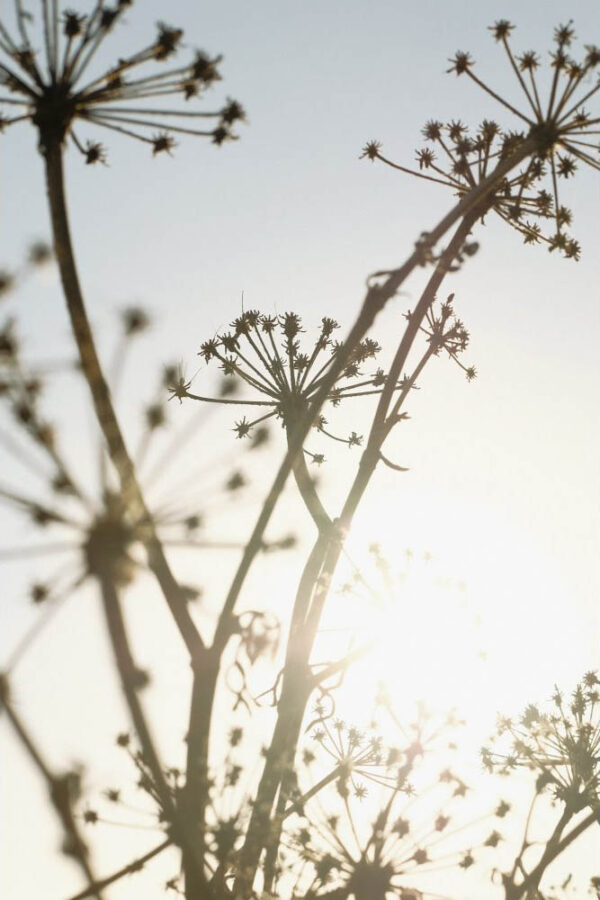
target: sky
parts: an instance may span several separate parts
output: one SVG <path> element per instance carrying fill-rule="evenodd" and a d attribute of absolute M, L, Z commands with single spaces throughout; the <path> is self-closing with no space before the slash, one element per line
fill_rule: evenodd
<path fill-rule="evenodd" d="M 516 22 L 515 47 L 548 49 L 554 26 L 572 18 L 582 44 L 600 42 L 597 5 L 586 0 L 517 3 L 349 0 L 201 4 L 174 0 L 139 4 L 106 44 L 106 63 L 148 42 L 157 20 L 184 27 L 188 52 L 198 47 L 223 56 L 222 79 L 205 105 L 233 96 L 248 110 L 237 141 L 219 148 L 183 137 L 173 155 L 153 158 L 146 145 L 90 129 L 83 137 L 97 137 L 108 145 L 108 167 L 86 167 L 72 149 L 67 153 L 67 182 L 77 254 L 91 317 L 108 358 L 115 313 L 126 304 L 145 303 L 153 313 L 156 331 L 140 345 L 123 384 L 122 411 L 130 418 L 155 388 L 155 373 L 162 360 L 177 359 L 195 376 L 199 344 L 240 313 L 242 303 L 268 313 L 299 310 L 310 330 L 327 314 L 348 328 L 360 306 L 368 273 L 402 263 L 421 231 L 431 228 L 453 203 L 446 191 L 359 158 L 365 142 L 376 138 L 390 158 L 411 166 L 427 119 L 498 120 L 509 128 L 515 124 L 471 83 L 446 72 L 456 50 L 470 50 L 485 78 L 517 98 L 506 60 L 486 28 L 500 17 Z M 481 250 L 447 285 L 471 334 L 469 355 L 479 374 L 473 384 L 445 361 L 435 361 L 409 407 L 411 418 L 389 442 L 390 455 L 411 469 L 408 473 L 378 472 L 350 536 L 352 554 L 360 561 L 374 539 L 395 559 L 411 548 L 415 555 L 432 554 L 438 576 L 465 582 L 468 602 L 485 624 L 486 676 L 461 668 L 461 652 L 414 645 L 405 650 L 408 662 L 423 665 L 420 684 L 405 693 L 410 701 L 420 687 L 435 693 L 443 682 L 483 729 L 498 708 L 513 709 L 550 694 L 555 680 L 569 687 L 585 670 L 600 666 L 599 468 L 598 263 L 596 236 L 600 192 L 597 174 L 582 170 L 561 196 L 574 213 L 573 232 L 584 248 L 578 264 L 523 244 L 519 236 L 493 217 L 476 234 Z M 42 639 L 18 676 L 19 702 L 47 740 L 57 762 L 92 757 L 96 785 L 112 771 L 113 759 L 100 748 L 124 724 L 103 641 L 96 599 L 90 591 Z M 12 898 L 32 897 L 41 871 L 57 898 L 74 889 L 73 872 L 54 852 L 57 836 L 49 815 L 39 813 L 39 868 L 25 865 L 19 850 L 44 795 L 2 728 L 3 750 L 17 775 L 2 784 L 11 816 L 0 883 Z M 0 138 L 0 268 L 18 264 L 32 239 L 49 237 L 41 163 L 32 128 L 11 128 Z M 5 314 L 17 315 L 30 359 L 68 346 L 68 326 L 54 269 L 27 281 Z M 156 610 L 146 620 L 133 610 L 142 655 L 162 648 L 150 704 L 158 722 L 176 720 L 187 675 L 179 670 L 177 640 L 161 636 L 164 621 Z M 34 616 L 20 593 L 33 571 L 6 573 L 0 646 L 4 660 Z M 89 449 L 79 436 L 90 425 L 84 397 L 63 383 L 48 398 L 57 414 L 70 415 L 68 448 L 84 472 L 91 467 Z M 422 281 L 417 271 L 372 330 L 388 357 Z M 342 448 L 322 477 L 327 508 L 338 510 L 358 459 Z M 274 561 L 267 574 L 249 580 L 249 603 L 265 577 L 283 617 L 298 564 Z M 226 416 L 220 433 L 210 432 L 197 446 L 200 460 L 233 442 Z M 221 558 L 208 563 L 206 620 L 223 589 Z M 3 546 L 16 542 L 13 516 L 0 523 Z M 109 869 L 116 849 L 110 837 L 100 862 Z M 21 485 L 22 472 L 6 461 L 5 477 Z M 366 427 L 369 409 L 365 403 L 350 427 Z M 198 390 L 211 382 L 201 369 L 193 383 Z M 127 884 L 113 892 L 115 900 L 133 896 Z M 249 525 L 252 513 L 244 508 L 239 521 Z"/>

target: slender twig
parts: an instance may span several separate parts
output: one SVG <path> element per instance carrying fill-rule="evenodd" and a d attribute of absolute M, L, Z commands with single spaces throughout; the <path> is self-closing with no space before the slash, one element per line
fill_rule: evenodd
<path fill-rule="evenodd" d="M 171 839 L 166 839 L 147 853 L 129 863 L 115 872 L 111 875 L 97 881 L 89 887 L 69 897 L 68 900 L 84 900 L 93 895 L 98 891 L 110 886 L 120 880 L 127 875 L 133 874 L 141 870 L 145 864 L 172 845 Z"/>
<path fill-rule="evenodd" d="M 301 447 L 320 409 L 345 366 L 353 350 L 371 327 L 376 317 L 409 276 L 421 263 L 421 251 L 418 247 L 400 268 L 390 271 L 375 273 L 372 278 L 384 278 L 383 283 L 370 283 L 359 314 L 340 351 L 332 361 L 327 375 L 304 417 L 298 424 L 286 455 L 275 477 L 255 525 L 223 606 L 215 636 L 215 646 L 223 647 L 230 631 L 231 615 L 243 584 L 254 559 L 260 550 L 263 535 Z M 534 139 L 525 139 L 518 149 L 506 159 L 502 160 L 493 172 L 474 189 L 464 196 L 428 235 L 428 245 L 433 247 L 455 223 L 480 205 L 496 188 L 509 171 L 521 163 L 535 148 Z"/>
<path fill-rule="evenodd" d="M 6 676 L 0 676 L 0 710 L 4 710 L 13 729 L 30 759 L 41 774 L 47 785 L 52 805 L 60 820 L 65 834 L 65 850 L 78 864 L 86 878 L 91 890 L 91 895 L 101 900 L 101 890 L 97 883 L 89 858 L 89 852 L 72 811 L 72 798 L 73 790 L 69 773 L 58 775 L 53 773 L 43 758 L 40 751 L 21 720 L 10 699 L 9 687 Z"/>
<path fill-rule="evenodd" d="M 119 597 L 111 577 L 107 575 L 100 580 L 100 586 L 103 609 L 117 668 L 119 672 L 123 691 L 140 743 L 144 760 L 151 771 L 155 790 L 165 816 L 171 825 L 174 838 L 182 848 L 188 860 L 188 864 L 193 867 L 200 881 L 204 881 L 201 858 L 191 836 L 183 825 L 181 814 L 175 804 L 172 792 L 165 778 L 160 760 L 138 696 L 140 680 L 140 672 L 134 662 L 129 643 Z"/>

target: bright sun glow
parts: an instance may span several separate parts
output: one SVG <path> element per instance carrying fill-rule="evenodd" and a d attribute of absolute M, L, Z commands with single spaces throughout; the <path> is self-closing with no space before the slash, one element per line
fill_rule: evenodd
<path fill-rule="evenodd" d="M 408 713 L 420 699 L 437 712 L 453 708 L 481 738 L 493 726 L 497 713 L 523 703 L 523 682 L 538 678 L 543 690 L 557 676 L 544 670 L 551 666 L 543 649 L 561 642 L 565 665 L 576 666 L 576 634 L 581 625 L 573 618 L 559 620 L 558 611 L 564 608 L 565 587 L 558 572 L 535 544 L 528 542 L 526 532 L 511 522 L 478 516 L 481 543 L 466 554 L 453 547 L 473 517 L 473 509 L 463 509 L 464 523 L 455 515 L 454 534 L 435 535 L 444 525 L 432 526 L 432 542 L 407 548 L 387 539 L 373 546 L 373 535 L 394 533 L 391 528 L 386 531 L 380 517 L 360 522 L 347 541 L 347 553 L 333 586 L 329 608 L 322 627 L 318 661 L 369 647 L 373 649 L 346 672 L 339 706 L 364 719 L 369 713 L 379 682 L 385 682 L 398 707 Z"/>

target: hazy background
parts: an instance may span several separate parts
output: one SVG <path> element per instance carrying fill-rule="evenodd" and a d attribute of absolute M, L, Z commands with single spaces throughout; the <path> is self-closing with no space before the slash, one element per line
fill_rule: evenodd
<path fill-rule="evenodd" d="M 108 144 L 109 167 L 87 167 L 73 150 L 67 154 L 68 189 L 83 284 L 102 347 L 109 348 L 115 310 L 138 301 L 151 308 L 159 329 L 139 347 L 123 388 L 122 408 L 135 430 L 140 400 L 152 396 L 157 368 L 164 359 L 182 359 L 194 374 L 199 344 L 240 312 L 240 302 L 268 313 L 299 310 L 309 328 L 330 314 L 347 329 L 360 305 L 368 272 L 403 262 L 420 231 L 432 227 L 453 201 L 446 191 L 358 159 L 364 142 L 377 138 L 392 159 L 411 166 L 425 120 L 494 118 L 511 128 L 515 124 L 468 80 L 444 73 L 455 50 L 470 50 L 483 78 L 517 96 L 505 58 L 486 28 L 500 17 L 516 22 L 515 48 L 548 50 L 554 26 L 572 17 L 581 43 L 599 43 L 600 22 L 595 2 L 414 3 L 390 2 L 223 2 L 211 5 L 174 0 L 139 4 L 106 43 L 106 64 L 152 40 L 156 19 L 185 27 L 187 46 L 224 54 L 223 80 L 204 102 L 215 109 L 226 95 L 241 100 L 249 122 L 239 127 L 240 141 L 219 148 L 183 135 L 172 159 L 103 129 L 77 130 Z M 446 287 L 473 337 L 468 356 L 480 373 L 472 385 L 450 364 L 436 360 L 408 408 L 412 418 L 390 442 L 390 456 L 412 469 L 407 475 L 378 472 L 351 539 L 357 557 L 371 540 L 379 540 L 393 557 L 408 547 L 433 553 L 438 572 L 467 583 L 469 602 L 487 627 L 485 666 L 477 677 L 465 673 L 461 646 L 410 646 L 415 681 L 402 694 L 436 693 L 441 684 L 484 730 L 499 707 L 513 712 L 529 700 L 548 696 L 556 680 L 567 688 L 585 670 L 600 664 L 599 563 L 598 274 L 597 229 L 599 192 L 597 174 L 582 170 L 573 184 L 563 183 L 561 202 L 574 209 L 573 234 L 584 246 L 579 264 L 522 244 L 519 236 L 493 217 L 477 235 L 482 249 Z M 112 736 L 127 723 L 106 657 L 102 624 L 92 591 L 84 592 L 25 662 L 14 682 L 21 709 L 58 763 L 94 758 L 94 783 L 103 788 L 117 765 Z M 57 834 L 36 776 L 3 732 L 6 759 L 14 774 L 2 780 L 5 799 L 2 882 L 8 897 L 37 897 L 42 873 L 47 897 L 61 897 L 76 888 L 71 868 L 55 853 Z M 11 128 L 0 140 L 0 267 L 18 263 L 32 237 L 49 237 L 41 163 L 30 126 Z M 170 750 L 169 724 L 185 711 L 187 673 L 156 603 L 139 621 L 140 654 L 153 662 L 156 686 L 149 702 Z M 19 316 L 29 358 L 69 347 L 68 326 L 55 272 L 50 271 L 28 282 L 9 308 Z M 43 567 L 12 566 L 4 568 L 0 647 L 4 659 L 33 616 L 23 589 Z M 65 384 L 49 397 L 57 412 L 71 414 L 66 447 L 81 472 L 92 471 L 89 448 L 77 437 L 90 427 L 82 395 Z M 267 591 L 280 615 L 287 610 L 299 562 L 277 560 L 248 586 L 250 599 Z M 317 441 L 336 467 L 323 471 L 325 496 L 334 513 L 359 455 Z M 423 279 L 417 272 L 372 331 L 389 352 Z M 207 586 L 206 618 L 226 589 L 222 576 L 227 559 L 181 562 Z M 115 889 L 114 898 L 163 895 L 150 873 Z M 233 442 L 229 417 L 198 444 L 198 457 Z M 112 870 L 118 841 L 109 837 L 98 868 Z M 366 405 L 347 423 L 359 432 L 369 419 Z M 3 530 L 2 546 L 18 540 L 12 516 Z M 22 854 L 26 838 L 36 842 L 35 866 Z M 6 463 L 4 478 L 24 486 L 20 471 Z M 202 369 L 194 388 L 206 384 Z"/>

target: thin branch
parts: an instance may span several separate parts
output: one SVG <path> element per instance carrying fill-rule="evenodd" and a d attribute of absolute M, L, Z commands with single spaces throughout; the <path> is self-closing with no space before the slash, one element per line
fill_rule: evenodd
<path fill-rule="evenodd" d="M 134 662 L 130 647 L 118 594 L 110 577 L 103 577 L 100 582 L 102 602 L 107 626 L 124 695 L 141 745 L 143 757 L 152 774 L 154 785 L 162 810 L 177 835 L 177 840 L 197 871 L 200 879 L 203 879 L 202 867 L 193 838 L 182 825 L 180 813 L 175 804 L 171 790 L 163 774 L 163 768 L 158 756 L 151 733 L 138 696 L 140 673 Z"/>
<path fill-rule="evenodd" d="M 146 863 L 158 855 L 170 846 L 172 846 L 172 840 L 166 839 L 150 851 L 115 872 L 111 875 L 97 881 L 89 887 L 68 898 L 68 900 L 84 900 L 89 897 L 94 895 L 98 891 L 110 886 L 125 876 L 140 871 Z"/>
<path fill-rule="evenodd" d="M 29 734 L 10 700 L 8 680 L 3 674 L 0 678 L 0 711 L 4 709 L 12 727 L 27 754 L 46 782 L 52 805 L 61 822 L 65 835 L 65 851 L 77 862 L 91 887 L 96 884 L 95 876 L 88 858 L 88 848 L 80 832 L 72 810 L 72 798 L 73 790 L 70 774 L 57 775 L 52 772 Z M 93 888 L 91 895 L 96 896 L 97 900 L 101 900 L 100 888 Z"/>

